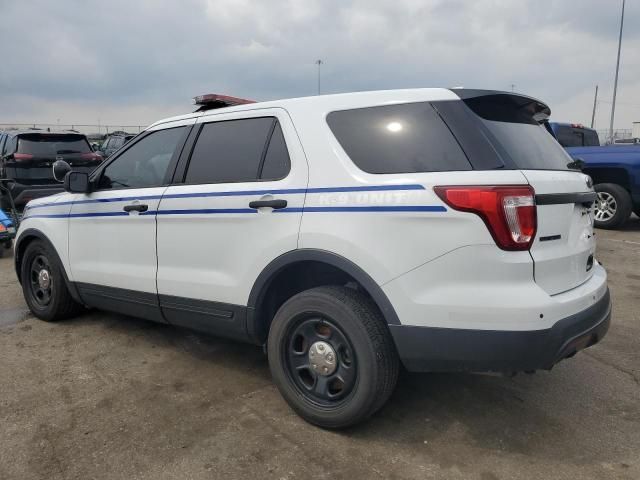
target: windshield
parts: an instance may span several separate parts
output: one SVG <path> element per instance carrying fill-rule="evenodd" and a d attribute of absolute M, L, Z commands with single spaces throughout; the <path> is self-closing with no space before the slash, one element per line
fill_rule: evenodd
<path fill-rule="evenodd" d="M 547 170 L 569 170 L 574 164 L 573 160 L 556 140 L 539 122 L 542 118 L 537 102 L 527 97 L 520 97 L 509 95 L 487 95 L 465 99 L 465 103 L 478 117 L 487 131 L 487 136 L 496 150 L 505 161 L 505 165 L 509 165 L 516 169 Z"/>
<path fill-rule="evenodd" d="M 85 137 L 80 135 L 49 135 L 38 134 L 34 135 L 27 135 L 19 137 L 17 153 L 21 153 L 30 154 L 36 156 L 51 156 L 69 154 L 90 153 L 91 149 Z"/>

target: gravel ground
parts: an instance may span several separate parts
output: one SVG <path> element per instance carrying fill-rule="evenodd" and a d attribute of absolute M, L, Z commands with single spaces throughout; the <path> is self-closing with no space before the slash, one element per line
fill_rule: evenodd
<path fill-rule="evenodd" d="M 27 310 L 9 258 L 0 258 L 0 479 L 202 479 L 206 478 L 341 479 L 371 478 L 516 479 L 640 479 L 640 220 L 634 218 L 622 232 L 598 231 L 598 257 L 609 271 L 614 307 L 613 325 L 603 342 L 554 367 L 553 371 L 512 377 L 442 374 L 404 374 L 389 404 L 368 423 L 346 431 L 327 432 L 308 425 L 291 412 L 271 382 L 266 359 L 259 348 L 191 333 L 180 329 L 95 311 L 74 320 L 50 325 L 32 318 Z"/>

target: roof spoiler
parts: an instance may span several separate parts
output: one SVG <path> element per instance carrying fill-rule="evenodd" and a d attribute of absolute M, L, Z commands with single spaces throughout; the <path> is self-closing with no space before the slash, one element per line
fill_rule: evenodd
<path fill-rule="evenodd" d="M 201 112 L 213 109 L 221 108 L 246 104 L 257 103 L 253 100 L 245 99 L 231 96 L 216 94 L 206 94 L 204 95 L 200 95 L 193 98 L 193 104 L 199 106 L 194 112 Z"/>

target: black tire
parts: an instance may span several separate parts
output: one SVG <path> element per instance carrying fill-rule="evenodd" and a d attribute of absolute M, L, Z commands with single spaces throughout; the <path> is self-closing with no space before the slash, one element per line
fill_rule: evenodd
<path fill-rule="evenodd" d="M 630 195 L 624 188 L 619 185 L 610 183 L 595 184 L 595 189 L 598 193 L 598 197 L 595 208 L 595 219 L 594 223 L 595 227 L 603 229 L 615 229 L 623 225 L 629 219 L 632 209 L 632 203 Z"/>
<path fill-rule="evenodd" d="M 325 286 L 311 289 L 295 295 L 282 305 L 274 317 L 268 337 L 268 356 L 271 373 L 280 392 L 293 410 L 310 423 L 326 428 L 343 428 L 365 420 L 382 407 L 395 388 L 399 369 L 399 362 L 396 349 L 385 321 L 372 301 L 366 296 L 351 288 L 336 286 Z M 328 375 L 317 374 L 311 367 L 309 351 L 314 344 L 318 350 L 323 342 L 333 348 L 325 351 L 335 352 L 335 373 Z M 325 393 L 321 393 L 321 385 L 329 385 Z M 308 366 L 302 366 L 297 363 L 307 362 Z"/>
<path fill-rule="evenodd" d="M 83 307 L 74 301 L 68 290 L 60 262 L 56 253 L 44 242 L 40 240 L 35 240 L 27 246 L 22 258 L 21 271 L 21 281 L 25 300 L 34 316 L 42 320 L 51 322 L 73 317 L 77 315 L 83 311 Z M 40 282 L 39 272 L 48 271 L 47 275 L 49 288 L 43 288 L 43 283 Z M 48 290 L 48 294 L 43 293 Z"/>

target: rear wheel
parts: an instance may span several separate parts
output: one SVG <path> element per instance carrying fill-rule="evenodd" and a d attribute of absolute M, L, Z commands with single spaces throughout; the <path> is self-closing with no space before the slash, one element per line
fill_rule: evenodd
<path fill-rule="evenodd" d="M 36 317 L 46 321 L 56 321 L 78 315 L 84 308 L 74 301 L 68 290 L 60 263 L 57 256 L 46 243 L 40 240 L 35 240 L 26 247 L 21 266 L 21 281 L 25 300 L 31 311 Z"/>
<path fill-rule="evenodd" d="M 595 221 L 594 223 L 597 228 L 608 229 L 614 229 L 620 227 L 629 218 L 632 208 L 631 198 L 628 192 L 620 185 L 608 183 L 605 183 L 594 186 L 597 193 L 597 199 L 595 207 Z"/>
<path fill-rule="evenodd" d="M 275 382 L 284 398 L 299 415 L 311 423 L 326 428 L 340 428 L 355 424 L 369 417 L 383 405 L 392 393 L 398 376 L 399 364 L 394 344 L 384 320 L 371 300 L 361 293 L 349 288 L 336 286 L 314 288 L 296 295 L 287 301 L 276 313 L 269 333 L 268 350 L 270 369 Z"/>

